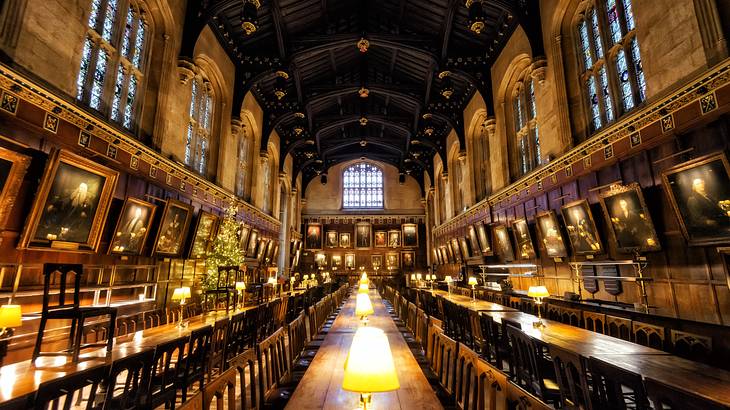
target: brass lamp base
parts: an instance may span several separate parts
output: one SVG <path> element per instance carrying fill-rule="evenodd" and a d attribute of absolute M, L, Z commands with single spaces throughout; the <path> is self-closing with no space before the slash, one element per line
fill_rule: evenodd
<path fill-rule="evenodd" d="M 372 394 L 370 393 L 361 393 L 360 396 L 360 400 L 358 409 L 367 410 L 369 409 L 372 410 L 373 408 L 371 404 Z"/>

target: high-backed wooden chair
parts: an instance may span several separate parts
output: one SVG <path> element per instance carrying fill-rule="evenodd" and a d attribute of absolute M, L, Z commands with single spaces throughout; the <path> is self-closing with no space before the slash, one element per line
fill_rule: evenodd
<path fill-rule="evenodd" d="M 655 325 L 636 321 L 632 321 L 632 330 L 633 342 L 646 346 L 661 350 L 665 350 L 666 333 L 666 329 L 662 326 Z"/>
<path fill-rule="evenodd" d="M 152 409 L 164 404 L 174 409 L 177 390 L 181 388 L 180 380 L 184 373 L 185 363 L 183 359 L 185 350 L 189 337 L 183 336 L 156 346 L 153 362 L 153 370 L 152 377 L 148 394 L 147 403 Z"/>
<path fill-rule="evenodd" d="M 508 390 L 507 394 L 508 408 L 516 410 L 554 410 L 553 406 L 545 402 L 540 398 L 527 391 L 520 386 L 510 381 L 507 386 Z"/>
<path fill-rule="evenodd" d="M 105 383 L 109 374 L 109 365 L 100 365 L 40 384 L 35 395 L 34 406 L 36 410 L 78 408 L 89 410 L 98 410 L 102 409 L 103 403 L 102 404 L 103 395 L 98 394 L 101 385 Z"/>
<path fill-rule="evenodd" d="M 204 304 L 208 310 L 216 310 L 224 305 L 227 312 L 235 302 L 236 293 L 234 285 L 237 277 L 238 267 L 224 266 L 219 266 L 218 269 L 215 285 L 213 288 L 205 290 L 203 296 Z"/>
<path fill-rule="evenodd" d="M 435 360 L 436 366 L 434 370 L 438 376 L 440 385 L 450 396 L 455 394 L 455 384 L 456 362 L 458 351 L 458 343 L 449 337 L 444 333 L 437 333 L 435 351 Z"/>
<path fill-rule="evenodd" d="M 728 407 L 712 400 L 686 391 L 679 390 L 660 382 L 650 378 L 646 378 L 644 382 L 649 399 L 653 405 L 653 409 L 690 410 L 727 410 Z"/>
<path fill-rule="evenodd" d="M 278 407 L 276 404 L 286 400 L 292 392 L 288 389 L 280 389 L 285 382 L 289 380 L 291 367 L 291 363 L 288 359 L 286 344 L 286 334 L 283 328 L 281 328 L 257 345 L 257 358 L 259 369 L 260 379 L 260 396 L 267 403 L 273 403 L 273 407 Z"/>
<path fill-rule="evenodd" d="M 683 331 L 671 330 L 670 337 L 673 354 L 692 360 L 711 363 L 712 359 L 713 342 L 711 337 L 705 336 Z"/>
<path fill-rule="evenodd" d="M 479 384 L 477 378 L 477 370 L 478 354 L 464 345 L 460 345 L 457 350 L 456 370 L 455 379 L 455 388 L 456 404 L 459 409 L 468 409 L 475 408 L 478 400 L 479 392 Z"/>
<path fill-rule="evenodd" d="M 127 356 L 113 362 L 108 380 L 106 384 L 105 410 L 129 410 L 143 408 L 147 405 L 146 401 L 152 375 L 154 355 L 154 349 L 148 349 L 141 352 Z"/>
<path fill-rule="evenodd" d="M 80 297 L 81 279 L 83 268 L 81 264 L 52 264 L 48 263 L 43 266 L 44 286 L 41 317 L 32 358 L 33 361 L 41 356 L 71 355 L 73 362 L 78 362 L 81 349 L 99 347 L 106 347 L 109 355 L 113 346 L 117 309 L 106 306 L 80 306 Z M 67 350 L 59 352 L 42 352 L 41 349 L 47 320 L 71 320 L 71 324 Z M 106 342 L 81 343 L 84 331 L 84 324 L 88 318 L 108 316 L 107 327 L 105 335 Z M 52 302 L 51 291 L 51 286 L 57 276 L 59 295 Z M 68 289 L 68 276 L 72 277 L 73 289 Z M 71 301 L 67 301 L 68 292 L 72 292 L 73 297 Z"/>
<path fill-rule="evenodd" d="M 590 373 L 591 387 L 591 401 L 593 410 L 625 410 L 629 408 L 639 410 L 647 410 L 650 408 L 642 380 L 640 375 L 620 368 L 592 357 L 588 358 L 588 372 Z"/>
<path fill-rule="evenodd" d="M 606 315 L 602 313 L 583 311 L 584 324 L 584 328 L 598 333 L 605 334 L 605 329 Z"/>
<path fill-rule="evenodd" d="M 209 380 L 221 373 L 225 370 L 225 353 L 227 344 L 230 319 L 226 317 L 216 321 L 213 327 L 210 342 L 210 348 L 207 357 L 207 363 L 205 372 Z"/>
<path fill-rule="evenodd" d="M 606 315 L 605 331 L 607 335 L 628 341 L 631 341 L 631 320 L 624 318 L 608 315 Z"/>
<path fill-rule="evenodd" d="M 508 378 L 504 373 L 479 357 L 476 362 L 476 374 L 478 386 L 478 398 L 475 409 L 507 410 Z"/>
<path fill-rule="evenodd" d="M 547 369 L 541 361 L 542 355 L 536 343 L 531 337 L 515 327 L 508 325 L 506 332 L 511 344 L 514 369 L 513 378 L 515 382 L 548 403 L 554 403 L 560 401 L 560 390 L 555 380 L 555 376 L 547 372 Z"/>
<path fill-rule="evenodd" d="M 224 362 L 224 367 L 227 367 L 230 360 L 247 349 L 245 335 L 246 335 L 245 320 L 247 311 L 240 312 L 232 316 L 229 321 L 226 342 Z"/>
<path fill-rule="evenodd" d="M 289 356 L 292 362 L 292 372 L 301 372 L 307 369 L 316 351 L 305 351 L 306 342 L 307 338 L 305 316 L 302 312 L 295 320 L 288 324 L 287 329 L 289 340 Z"/>
<path fill-rule="evenodd" d="M 182 402 L 186 402 L 188 391 L 197 381 L 199 390 L 203 389 L 205 382 L 205 371 L 209 355 L 213 330 L 213 326 L 205 326 L 191 332 L 184 361 L 184 371 L 180 378 L 181 391 Z"/>
<path fill-rule="evenodd" d="M 259 386 L 260 380 L 258 370 L 257 357 L 255 349 L 249 349 L 230 360 L 229 365 L 231 369 L 235 369 L 238 374 L 241 405 L 241 410 L 257 410 L 261 408 L 263 404 L 261 399 Z"/>
<path fill-rule="evenodd" d="M 574 353 L 563 349 L 555 345 L 549 344 L 549 351 L 554 367 L 561 398 L 561 407 L 567 409 L 580 410 L 590 408 L 590 402 L 589 391 L 586 376 L 586 370 L 581 357 Z"/>

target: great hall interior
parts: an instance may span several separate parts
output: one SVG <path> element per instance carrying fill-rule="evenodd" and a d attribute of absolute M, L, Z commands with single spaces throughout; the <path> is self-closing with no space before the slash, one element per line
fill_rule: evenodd
<path fill-rule="evenodd" d="M 454 409 L 699 410 L 730 409 L 730 31 L 729 0 L 0 0 L 0 410 L 13 409 Z"/>

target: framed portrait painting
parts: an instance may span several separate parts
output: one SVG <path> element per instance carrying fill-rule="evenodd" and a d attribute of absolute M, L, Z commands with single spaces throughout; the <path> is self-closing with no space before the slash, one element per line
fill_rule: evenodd
<path fill-rule="evenodd" d="M 387 237 L 388 236 L 387 231 L 375 231 L 374 234 L 374 247 L 379 248 L 384 248 L 388 246 L 388 242 Z"/>
<path fill-rule="evenodd" d="M 270 240 L 265 238 L 260 238 L 258 242 L 258 243 L 256 251 L 256 259 L 260 262 L 264 262 L 264 258 L 266 254 L 267 247 Z"/>
<path fill-rule="evenodd" d="M 305 241 L 306 249 L 313 250 L 317 250 L 322 249 L 322 225 L 318 223 L 308 223 L 306 229 L 306 236 Z"/>
<path fill-rule="evenodd" d="M 28 248 L 50 250 L 64 250 L 86 252 L 95 252 L 98 248 L 103 228 L 118 178 L 118 173 L 92 161 L 64 150 L 54 150 L 49 158 L 19 245 L 21 249 Z"/>
<path fill-rule="evenodd" d="M 328 230 L 326 233 L 325 242 L 325 246 L 328 248 L 334 248 L 338 247 L 338 235 L 337 231 L 332 230 Z"/>
<path fill-rule="evenodd" d="M 402 224 L 402 242 L 404 247 L 418 247 L 418 225 L 409 223 L 407 224 Z"/>
<path fill-rule="evenodd" d="M 380 269 L 383 265 L 383 255 L 381 254 L 372 254 L 371 257 L 371 265 L 373 269 Z"/>
<path fill-rule="evenodd" d="M 277 250 L 276 249 L 278 245 L 277 241 L 273 240 L 275 239 L 270 239 L 267 243 L 265 257 L 265 261 L 268 262 L 273 262 L 274 260 L 274 256 Z"/>
<path fill-rule="evenodd" d="M 551 258 L 558 258 L 567 257 L 568 254 L 563 235 L 560 228 L 556 214 L 552 211 L 542 212 L 536 216 L 536 223 L 539 237 L 546 255 Z"/>
<path fill-rule="evenodd" d="M 402 246 L 401 239 L 401 231 L 399 230 L 391 230 L 389 231 L 388 232 L 388 247 L 395 248 L 400 247 Z"/>
<path fill-rule="evenodd" d="M 456 261 L 454 253 L 454 250 L 452 249 L 451 242 L 447 241 L 445 247 L 444 245 L 444 249 L 446 253 L 446 260 L 450 263 L 455 263 Z"/>
<path fill-rule="evenodd" d="M 481 254 L 481 249 L 478 240 L 476 228 L 471 224 L 467 229 L 467 235 L 469 242 L 470 247 L 474 255 L 475 256 Z"/>
<path fill-rule="evenodd" d="M 463 259 L 465 260 L 473 256 L 466 237 L 458 237 L 460 252 L 462 256 Z"/>
<path fill-rule="evenodd" d="M 514 253 L 511 241 L 509 235 L 508 228 L 503 225 L 496 225 L 493 229 L 494 238 L 495 242 L 495 246 L 498 254 L 502 257 L 504 262 L 509 262 L 514 261 Z"/>
<path fill-rule="evenodd" d="M 730 242 L 730 167 L 725 153 L 717 153 L 695 159 L 662 172 L 662 178 L 664 190 L 669 199 L 683 234 L 690 245 L 705 245 L 725 243 Z"/>
<path fill-rule="evenodd" d="M 516 249 L 518 258 L 522 260 L 532 259 L 536 258 L 536 254 L 532 240 L 528 224 L 525 218 L 521 218 L 512 222 L 512 230 L 515 240 Z"/>
<path fill-rule="evenodd" d="M 207 254 L 214 239 L 217 232 L 218 222 L 218 217 L 210 213 L 204 211 L 200 211 L 198 217 L 194 234 L 189 253 L 189 259 L 197 259 L 204 258 Z"/>
<path fill-rule="evenodd" d="M 463 257 L 461 253 L 459 242 L 460 241 L 456 238 L 452 238 L 449 242 L 451 246 L 453 253 L 455 262 L 458 263 L 462 263 Z"/>
<path fill-rule="evenodd" d="M 251 231 L 250 227 L 242 223 L 241 222 L 239 229 L 239 246 L 243 251 L 245 255 L 247 249 Z M 293 249 L 295 249 L 296 241 L 293 244 Z"/>
<path fill-rule="evenodd" d="M 593 255 L 603 253 L 603 247 L 587 200 L 578 200 L 563 206 L 561 209 L 573 252 L 578 255 Z"/>
<path fill-rule="evenodd" d="M 163 212 L 154 246 L 153 255 L 160 256 L 175 257 L 180 255 L 192 217 L 193 207 L 189 205 L 173 199 L 168 199 Z"/>
<path fill-rule="evenodd" d="M 640 187 L 639 183 L 633 183 L 626 186 L 615 186 L 601 195 L 600 200 L 603 212 L 607 222 L 612 237 L 618 251 L 623 252 L 644 252 L 657 251 L 661 249 L 657 235 Z"/>
<path fill-rule="evenodd" d="M 411 269 L 415 268 L 415 260 L 416 258 L 415 251 L 402 251 L 401 254 L 401 258 L 402 268 L 405 269 Z"/>
<path fill-rule="evenodd" d="M 482 254 L 488 255 L 492 253 L 491 246 L 486 227 L 483 222 L 478 222 L 473 226 L 475 226 L 480 247 Z"/>
<path fill-rule="evenodd" d="M 141 255 L 152 224 L 156 206 L 150 203 L 136 198 L 128 197 L 125 201 L 115 227 L 109 248 L 109 254 L 128 255 Z"/>
<path fill-rule="evenodd" d="M 24 177 L 32 159 L 28 156 L 0 147 L 0 227 L 5 227 L 16 200 Z"/>
<path fill-rule="evenodd" d="M 372 247 L 371 223 L 365 222 L 358 222 L 355 227 L 355 247 L 359 249 L 368 249 Z"/>
<path fill-rule="evenodd" d="M 353 253 L 346 253 L 345 256 L 345 268 L 350 269 L 354 269 L 355 267 L 355 254 Z"/>
<path fill-rule="evenodd" d="M 398 269 L 399 267 L 399 254 L 396 252 L 388 252 L 386 255 L 386 267 L 393 269 Z"/>
<path fill-rule="evenodd" d="M 338 254 L 332 254 L 331 256 L 331 260 L 332 268 L 339 268 L 342 264 L 342 255 Z"/>
<path fill-rule="evenodd" d="M 255 229 L 250 229 L 250 235 L 246 249 L 246 254 L 245 252 L 246 257 L 252 258 L 256 258 L 256 253 L 257 247 L 259 240 L 259 232 Z"/>
<path fill-rule="evenodd" d="M 351 237 L 351 233 L 349 232 L 341 232 L 343 233 L 339 233 L 339 246 L 342 248 L 348 248 L 352 247 Z"/>

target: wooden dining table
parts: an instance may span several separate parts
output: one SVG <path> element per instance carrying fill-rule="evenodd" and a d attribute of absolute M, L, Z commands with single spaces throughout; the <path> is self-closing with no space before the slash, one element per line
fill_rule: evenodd
<path fill-rule="evenodd" d="M 72 363 L 70 356 L 43 356 L 37 359 L 34 363 L 29 360 L 6 365 L 0 368 L 0 410 L 19 409 L 25 409 L 29 399 L 38 389 L 41 384 L 101 365 L 108 364 L 120 359 L 156 346 L 179 337 L 189 336 L 194 330 L 213 325 L 216 321 L 226 317 L 231 317 L 235 314 L 255 308 L 251 306 L 235 310 L 225 311 L 214 311 L 192 317 L 184 320 L 185 327 L 179 327 L 177 322 L 159 326 L 116 337 L 114 345 L 110 353 L 104 348 L 86 350 L 80 357 L 79 363 Z"/>
<path fill-rule="evenodd" d="M 358 407 L 359 394 L 342 390 L 342 383 L 344 375 L 344 364 L 355 332 L 362 325 L 354 313 L 356 295 L 354 291 L 334 321 L 322 344 L 290 399 L 286 408 L 294 410 L 321 409 L 350 409 Z M 374 314 L 368 317 L 368 326 L 380 328 L 384 331 L 388 338 L 401 389 L 385 393 L 376 393 L 372 395 L 372 404 L 374 408 L 385 409 L 407 409 L 422 410 L 443 408 L 403 337 L 388 313 L 382 300 L 375 290 L 371 289 L 369 294 L 374 308 Z"/>
<path fill-rule="evenodd" d="M 515 312 L 519 310 L 509 307 L 500 304 L 479 299 L 473 299 L 467 296 L 450 293 L 446 291 L 433 289 L 435 290 L 424 290 L 435 296 L 442 297 L 446 300 L 474 311 L 492 311 Z"/>

